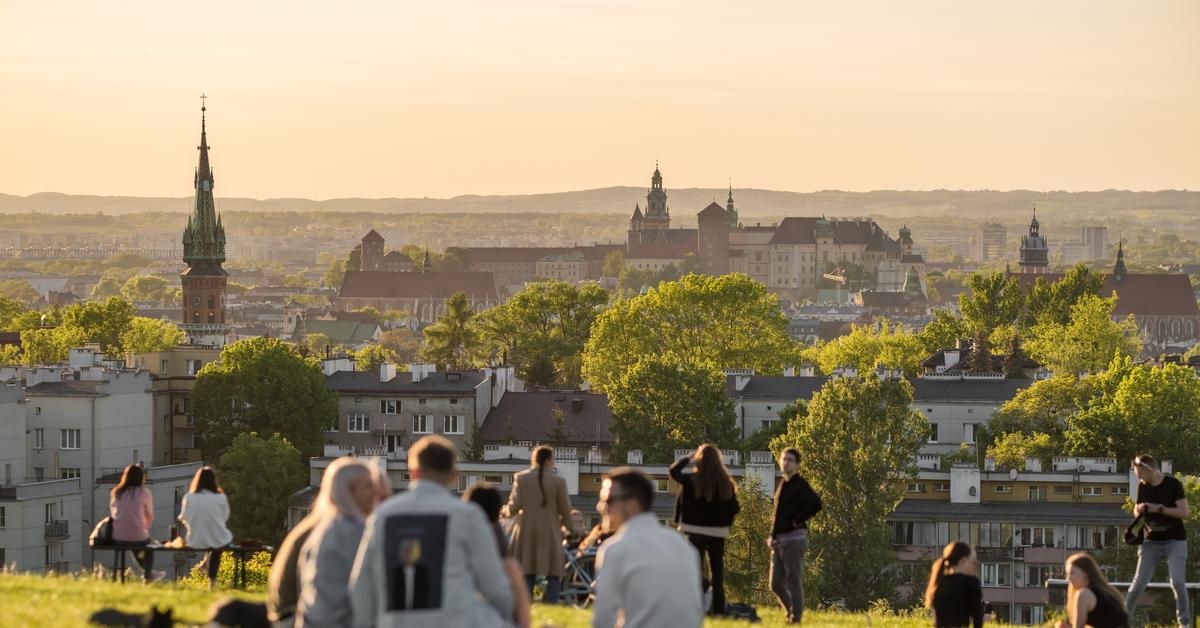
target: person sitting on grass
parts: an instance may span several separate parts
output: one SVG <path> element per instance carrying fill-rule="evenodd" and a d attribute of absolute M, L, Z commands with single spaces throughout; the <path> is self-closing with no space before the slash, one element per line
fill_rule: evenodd
<path fill-rule="evenodd" d="M 1066 606 L 1068 622 L 1059 622 L 1059 628 L 1083 628 L 1088 625 L 1094 628 L 1128 628 L 1130 622 L 1125 610 L 1123 599 L 1117 590 L 1108 583 L 1095 560 L 1085 552 L 1080 552 L 1069 557 L 1065 564 L 1068 586 Z"/>

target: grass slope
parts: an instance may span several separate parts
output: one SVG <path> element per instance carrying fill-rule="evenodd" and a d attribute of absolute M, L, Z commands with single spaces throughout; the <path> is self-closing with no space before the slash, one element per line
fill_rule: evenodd
<path fill-rule="evenodd" d="M 132 613 L 145 613 L 152 604 L 173 608 L 176 620 L 186 624 L 198 624 L 205 618 L 208 606 L 214 601 L 230 595 L 248 600 L 261 601 L 265 595 L 261 590 L 244 592 L 223 590 L 211 593 L 201 588 L 180 584 L 161 584 L 145 585 L 133 580 L 123 585 L 88 577 L 48 577 L 20 574 L 2 574 L 0 578 L 0 599 L 4 608 L 0 613 L 0 621 L 4 626 L 48 628 L 84 626 L 92 613 L 102 608 L 113 608 Z M 808 626 L 915 628 L 929 626 L 927 619 L 823 612 L 810 612 L 804 617 Z M 537 605 L 534 609 L 534 626 L 552 625 L 567 628 L 591 626 L 591 612 L 572 608 Z M 777 608 L 759 608 L 763 626 L 783 626 L 783 616 Z M 740 628 L 750 625 L 744 622 L 728 620 L 716 621 L 711 620 L 705 623 L 708 628 Z"/>

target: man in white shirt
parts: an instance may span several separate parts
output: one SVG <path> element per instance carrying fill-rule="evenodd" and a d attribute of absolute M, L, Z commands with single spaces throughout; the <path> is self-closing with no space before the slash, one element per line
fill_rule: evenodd
<path fill-rule="evenodd" d="M 662 526 L 650 510 L 654 492 L 651 480 L 641 472 L 629 467 L 613 469 L 604 479 L 597 508 L 618 528 L 617 533 L 600 547 L 596 562 L 598 574 L 593 624 L 595 628 L 685 628 L 702 626 L 704 615 L 701 593 L 701 577 L 697 552 L 679 533 Z"/>

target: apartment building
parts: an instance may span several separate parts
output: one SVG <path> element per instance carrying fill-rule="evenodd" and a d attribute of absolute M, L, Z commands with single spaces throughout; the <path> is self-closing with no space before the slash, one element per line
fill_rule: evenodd
<path fill-rule="evenodd" d="M 1131 519 L 1121 506 L 1136 487 L 1137 478 L 1115 459 L 1055 457 L 1047 469 L 1036 459 L 1028 459 L 1023 469 L 1000 469 L 989 459 L 982 469 L 970 464 L 943 469 L 938 455 L 928 454 L 919 458 L 921 469 L 916 480 L 906 483 L 903 500 L 888 520 L 906 584 L 900 588 L 904 595 L 919 587 L 927 576 L 928 562 L 955 538 L 977 546 L 985 601 L 993 604 L 999 620 L 1022 624 L 1044 623 L 1050 596 L 1044 585 L 1046 578 L 1061 577 L 1064 560 L 1074 552 L 1085 550 L 1111 562 L 1111 552 L 1134 551 L 1121 543 L 1121 529 Z"/>
<path fill-rule="evenodd" d="M 220 349 L 205 346 L 181 345 L 166 351 L 135 355 L 126 362 L 128 367 L 147 371 L 150 376 L 153 401 L 153 422 L 152 453 L 148 459 L 159 466 L 201 461 L 202 455 L 200 439 L 195 430 L 195 421 L 191 405 L 191 393 L 194 388 L 197 374 L 206 365 L 216 361 L 220 355 Z"/>

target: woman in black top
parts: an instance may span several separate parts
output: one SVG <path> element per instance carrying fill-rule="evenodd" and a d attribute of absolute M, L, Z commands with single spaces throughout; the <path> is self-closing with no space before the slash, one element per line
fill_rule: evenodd
<path fill-rule="evenodd" d="M 723 582 L 723 568 L 724 548 L 733 520 L 739 509 L 735 485 L 722 460 L 720 450 L 708 443 L 699 447 L 695 455 L 682 458 L 671 466 L 668 474 L 682 486 L 677 498 L 675 517 L 680 529 L 700 554 L 702 573 L 706 553 L 708 558 L 711 575 L 712 597 L 710 614 L 725 615 L 725 598 Z M 691 473 L 684 472 L 692 463 L 695 467 Z"/>
<path fill-rule="evenodd" d="M 1060 622 L 1059 628 L 1082 628 L 1089 625 L 1095 628 L 1127 628 L 1129 624 L 1122 597 L 1106 580 L 1095 560 L 1084 551 L 1070 556 L 1065 565 L 1068 583 L 1067 606 L 1068 622 Z"/>
<path fill-rule="evenodd" d="M 945 546 L 941 556 L 933 564 L 925 596 L 925 606 L 933 611 L 934 626 L 940 628 L 963 628 L 969 625 L 978 628 L 983 626 L 983 607 L 981 583 L 975 575 L 976 556 L 974 550 L 967 542 L 955 541 Z"/>

